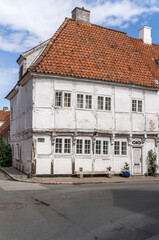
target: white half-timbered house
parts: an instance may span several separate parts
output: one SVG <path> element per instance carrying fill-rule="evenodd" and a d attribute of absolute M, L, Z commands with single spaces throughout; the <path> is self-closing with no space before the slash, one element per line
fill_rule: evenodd
<path fill-rule="evenodd" d="M 144 175 L 147 171 L 147 154 L 150 149 L 156 152 L 158 162 L 159 150 L 158 146 L 159 132 L 158 124 L 159 110 L 159 45 L 152 43 L 151 34 L 151 28 L 145 26 L 139 29 L 139 39 L 130 38 L 126 33 L 107 28 L 90 23 L 90 12 L 82 8 L 75 8 L 72 13 L 72 18 L 66 18 L 52 38 L 36 47 L 22 54 L 17 61 L 20 67 L 19 80 L 16 85 L 6 97 L 10 100 L 11 110 L 11 143 L 13 151 L 13 165 L 24 172 L 38 175 L 42 174 L 61 175 L 72 175 L 76 171 L 104 171 L 110 166 L 115 173 L 120 174 L 125 162 L 129 162 L 131 174 Z"/>

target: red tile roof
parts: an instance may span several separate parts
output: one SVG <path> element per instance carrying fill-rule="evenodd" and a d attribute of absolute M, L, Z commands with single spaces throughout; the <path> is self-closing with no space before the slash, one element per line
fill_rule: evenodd
<path fill-rule="evenodd" d="M 37 60 L 30 68 L 31 71 L 39 73 L 54 74 L 66 76 L 70 76 L 87 79 L 92 79 L 131 84 L 153 87 L 159 87 L 154 80 L 159 80 L 159 66 L 151 59 L 159 59 L 159 45 L 153 44 L 152 45 L 144 44 L 141 40 L 132 38 L 128 36 L 125 33 L 107 28 L 92 24 L 81 23 L 71 19 L 66 18 L 62 25 L 51 39 L 43 52 Z"/>
<path fill-rule="evenodd" d="M 10 131 L 10 113 L 11 112 L 7 111 L 8 114 L 6 116 L 5 121 L 0 128 L 0 133 L 2 133 Z"/>

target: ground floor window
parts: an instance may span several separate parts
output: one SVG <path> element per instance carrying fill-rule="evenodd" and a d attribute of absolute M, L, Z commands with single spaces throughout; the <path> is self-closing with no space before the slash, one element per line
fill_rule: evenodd
<path fill-rule="evenodd" d="M 106 155 L 108 154 L 108 141 L 104 140 L 96 140 L 95 147 L 95 154 L 101 155 L 99 154 Z"/>
<path fill-rule="evenodd" d="M 69 154 L 71 153 L 71 139 L 69 138 L 56 138 L 55 149 L 55 153 L 59 153 L 57 154 L 61 153 L 62 155 L 62 153 Z"/>
<path fill-rule="evenodd" d="M 125 141 L 115 141 L 114 144 L 114 155 L 127 155 L 127 142 Z"/>
<path fill-rule="evenodd" d="M 76 154 L 91 154 L 91 140 L 89 139 L 77 139 L 76 144 Z"/>

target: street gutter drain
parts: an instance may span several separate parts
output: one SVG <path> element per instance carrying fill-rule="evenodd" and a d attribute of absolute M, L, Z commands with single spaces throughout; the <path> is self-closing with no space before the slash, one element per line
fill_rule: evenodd
<path fill-rule="evenodd" d="M 26 204 L 15 202 L 13 203 L 0 203 L 0 210 L 13 210 L 20 209 L 26 207 Z"/>

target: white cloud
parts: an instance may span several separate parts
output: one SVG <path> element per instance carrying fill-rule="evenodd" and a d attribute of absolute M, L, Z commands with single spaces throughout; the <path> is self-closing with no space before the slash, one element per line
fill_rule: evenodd
<path fill-rule="evenodd" d="M 0 49 L 5 51 L 16 52 L 22 52 L 30 48 L 51 37 L 63 21 L 66 16 L 71 18 L 71 12 L 75 6 L 84 7 L 91 10 L 91 21 L 97 24 L 109 26 L 118 26 L 122 28 L 127 27 L 129 23 L 133 23 L 138 21 L 139 17 L 145 14 L 151 14 L 155 12 L 159 12 L 159 4 L 157 0 L 141 0 L 143 1 L 135 0 L 118 0 L 114 1 L 108 0 L 109 1 L 97 0 L 92 1 L 80 0 L 32 0 L 13 0 L 0 0 Z"/>

